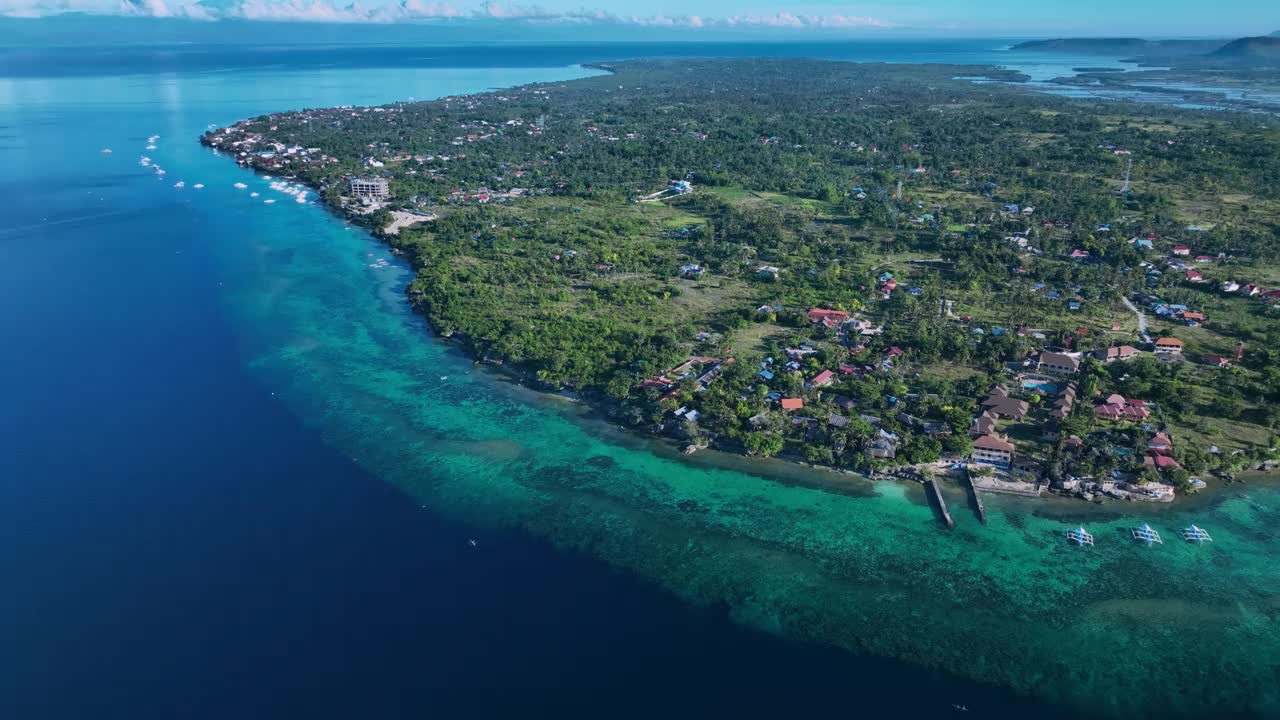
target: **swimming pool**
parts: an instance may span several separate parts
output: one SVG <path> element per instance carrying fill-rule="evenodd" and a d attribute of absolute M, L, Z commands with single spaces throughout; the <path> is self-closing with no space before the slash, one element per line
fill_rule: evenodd
<path fill-rule="evenodd" d="M 1022 383 L 1022 387 L 1029 390 L 1039 390 L 1045 393 L 1050 394 L 1055 393 L 1059 387 L 1056 384 L 1048 382 L 1031 380 L 1024 380 Z"/>

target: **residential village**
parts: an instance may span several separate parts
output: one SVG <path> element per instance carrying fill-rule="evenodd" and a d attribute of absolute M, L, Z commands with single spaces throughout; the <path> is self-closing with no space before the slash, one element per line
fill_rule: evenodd
<path fill-rule="evenodd" d="M 1206 313 L 1183 304 L 1165 302 L 1154 292 L 1159 282 L 1150 282 L 1151 293 L 1134 293 L 1135 311 L 1149 313 L 1152 323 L 1127 336 L 1116 326 L 1092 347 L 1089 339 L 1067 336 L 1056 347 L 1045 333 L 1027 328 L 971 327 L 976 341 L 1010 335 L 1034 347 L 1017 360 L 1005 362 L 994 383 L 969 401 L 945 405 L 910 381 L 927 374 L 904 347 L 881 342 L 886 328 L 875 319 L 874 305 L 856 311 L 814 306 L 804 311 L 810 336 L 760 361 L 740 400 L 762 394 L 766 408 L 746 418 L 751 430 L 774 430 L 803 448 L 794 459 L 821 464 L 826 458 L 862 452 L 862 460 L 837 464 L 889 478 L 908 468 L 963 475 L 979 490 L 1034 497 L 1052 493 L 1099 501 L 1103 498 L 1156 502 L 1172 502 L 1177 490 L 1189 492 L 1205 488 L 1210 467 L 1199 468 L 1202 478 L 1187 472 L 1176 458 L 1174 432 L 1162 421 L 1159 403 L 1107 390 L 1104 370 L 1114 370 L 1145 357 L 1164 364 L 1189 362 L 1212 368 L 1227 368 L 1243 359 L 1246 345 L 1237 342 L 1229 355 L 1184 352 L 1187 344 L 1176 336 L 1179 328 L 1199 328 L 1211 321 Z M 639 384 L 671 407 L 662 430 L 690 442 L 687 452 L 705 446 L 710 438 L 697 427 L 703 416 L 686 391 L 691 380 L 696 395 L 710 388 L 736 359 L 692 355 L 687 362 Z M 1220 295 L 1280 302 L 1280 291 L 1263 289 L 1253 282 L 1211 281 L 1204 274 L 1222 275 L 1222 257 L 1196 256 L 1203 273 L 1186 268 L 1187 245 L 1172 244 L 1164 257 L 1157 256 L 1157 234 L 1149 233 L 1130 242 L 1149 254 L 1141 265 L 1151 279 L 1168 272 L 1185 272 L 1185 284 L 1205 284 Z M 920 298 L 925 292 L 887 270 L 875 276 L 873 298 L 886 303 L 899 291 Z M 1029 289 L 1048 300 L 1061 300 L 1067 313 L 1078 310 L 1085 299 L 1034 282 Z M 867 398 L 859 386 L 860 380 L 900 381 L 900 395 Z M 702 279 L 706 268 L 693 262 L 679 268 L 682 279 Z M 785 269 L 764 264 L 756 269 L 756 278 L 773 282 Z M 757 307 L 756 315 L 774 317 L 787 312 L 781 304 Z M 773 454 L 788 450 L 789 443 L 747 449 L 748 453 Z M 1090 366 L 1096 370 L 1085 395 L 1081 393 L 1080 375 Z M 928 438 L 903 455 L 904 435 Z M 1007 204 L 1004 213 L 1029 214 L 1033 209 Z M 972 318 L 949 316 L 946 321 L 972 327 Z M 961 407 L 972 413 L 963 427 L 956 419 Z M 1015 234 L 1014 243 L 1026 250 L 1026 231 Z M 1072 251 L 1065 260 L 1079 263 L 1087 253 Z M 815 444 L 831 452 L 804 452 Z M 704 331 L 695 342 L 711 339 Z"/>

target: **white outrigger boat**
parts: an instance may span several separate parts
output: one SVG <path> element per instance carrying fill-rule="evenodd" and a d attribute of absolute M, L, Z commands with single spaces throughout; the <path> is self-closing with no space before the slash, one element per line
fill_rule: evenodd
<path fill-rule="evenodd" d="M 1189 542 L 1203 543 L 1207 541 L 1212 542 L 1211 536 L 1204 530 L 1193 524 L 1181 531 L 1183 539 Z"/>
<path fill-rule="evenodd" d="M 1145 523 L 1140 527 L 1132 528 L 1132 534 L 1134 539 L 1145 543 L 1149 546 L 1156 544 L 1163 544 L 1162 540 L 1158 532 Z"/>
<path fill-rule="evenodd" d="M 1094 537 L 1081 526 L 1075 529 L 1070 530 L 1066 533 L 1068 540 L 1080 546 L 1094 546 Z"/>

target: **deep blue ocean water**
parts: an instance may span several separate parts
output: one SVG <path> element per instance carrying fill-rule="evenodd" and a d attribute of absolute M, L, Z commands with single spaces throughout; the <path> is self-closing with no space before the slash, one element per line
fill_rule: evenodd
<path fill-rule="evenodd" d="M 960 702 L 992 716 L 1050 716 L 1052 711 L 994 689 L 886 661 L 791 643 L 735 626 L 721 608 L 692 609 L 652 585 L 587 558 L 510 532 L 484 534 L 475 548 L 465 541 L 479 533 L 418 506 L 335 450 L 318 429 L 301 421 L 245 363 L 245 350 L 274 329 L 241 327 L 227 308 L 237 283 L 263 281 L 244 269 L 272 251 L 272 239 L 291 232 L 343 239 L 352 253 L 382 249 L 314 206 L 250 204 L 231 184 L 245 174 L 194 143 L 204 127 L 279 109 L 424 98 L 580 75 L 573 63 L 646 54 L 679 54 L 675 48 L 433 49 L 431 56 L 374 49 L 327 49 L 323 62 L 282 49 L 172 51 L 61 51 L 55 64 L 0 61 L 0 308 L 0 716 L 13 718 L 274 717 L 483 717 L 501 714 L 576 716 L 941 715 Z M 406 273 L 401 269 L 361 285 L 395 308 Z M 946 60 L 984 62 L 999 44 L 990 41 Z M 939 60 L 916 49 L 890 52 L 890 60 Z M 144 153 L 168 170 L 163 180 L 137 162 Z M 778 50 L 709 48 L 699 54 L 759 54 Z M 822 55 L 827 50 L 792 45 L 793 54 Z M 143 149 L 151 134 L 161 135 L 154 152 Z"/>

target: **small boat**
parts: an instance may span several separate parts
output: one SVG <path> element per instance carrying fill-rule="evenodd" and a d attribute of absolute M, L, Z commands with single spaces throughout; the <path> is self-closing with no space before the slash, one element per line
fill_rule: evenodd
<path fill-rule="evenodd" d="M 196 189 L 203 189 L 205 186 L 201 183 L 197 183 L 192 186 Z"/>
<path fill-rule="evenodd" d="M 178 188 L 180 189 L 185 187 L 185 182 L 183 181 L 179 181 L 174 184 L 174 188 Z"/>
<path fill-rule="evenodd" d="M 275 199 L 266 199 L 265 201 L 264 199 L 264 204 L 273 204 L 275 203 Z"/>
<path fill-rule="evenodd" d="M 251 192 L 249 196 L 252 198 L 260 197 L 258 192 Z"/>
<path fill-rule="evenodd" d="M 1212 542 L 1211 536 L 1204 530 L 1193 524 L 1181 531 L 1182 537 L 1188 542 L 1202 543 L 1207 541 Z"/>
<path fill-rule="evenodd" d="M 156 134 L 148 137 L 147 140 L 148 143 L 155 143 L 160 137 L 160 135 Z"/>
<path fill-rule="evenodd" d="M 238 189 L 243 189 L 247 188 L 247 184 L 240 182 L 234 183 L 234 187 Z"/>
<path fill-rule="evenodd" d="M 162 176 L 166 174 L 165 170 L 158 166 L 154 166 L 155 174 L 158 176 Z"/>
<path fill-rule="evenodd" d="M 105 148 L 101 150 L 101 154 L 107 155 L 112 154 L 112 150 L 109 148 Z"/>
<path fill-rule="evenodd" d="M 1149 546 L 1156 544 L 1163 544 L 1159 533 L 1148 525 L 1144 523 L 1141 527 L 1133 528 L 1132 533 L 1134 539 L 1145 543 Z"/>
<path fill-rule="evenodd" d="M 475 539 L 468 539 L 468 544 L 473 547 L 477 547 L 478 543 Z"/>
<path fill-rule="evenodd" d="M 953 704 L 953 708 L 958 711 L 967 712 L 969 711 L 967 707 L 962 705 L 957 704 Z"/>
<path fill-rule="evenodd" d="M 447 375 L 445 376 L 440 376 L 440 381 L 446 381 L 448 380 L 448 376 Z"/>
<path fill-rule="evenodd" d="M 1081 526 L 1076 529 L 1070 530 L 1066 533 L 1068 540 L 1080 546 L 1094 546 L 1094 537 Z"/>
<path fill-rule="evenodd" d="M 157 149 L 157 146 L 153 144 L 150 144 L 145 147 L 146 150 L 153 150 Z"/>

